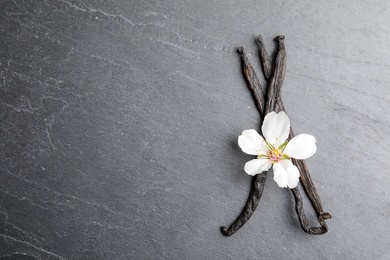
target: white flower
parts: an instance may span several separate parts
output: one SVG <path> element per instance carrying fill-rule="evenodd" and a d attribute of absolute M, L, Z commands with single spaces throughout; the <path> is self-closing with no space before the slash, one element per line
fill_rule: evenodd
<path fill-rule="evenodd" d="M 297 167 L 291 163 L 291 158 L 300 159 L 306 159 L 312 156 L 317 151 L 316 140 L 313 135 L 303 134 L 297 135 L 288 142 L 287 140 L 290 129 L 290 122 L 288 116 L 283 112 L 276 113 L 272 111 L 265 116 L 262 128 L 262 132 L 265 138 L 259 135 L 256 130 L 252 129 L 248 130 L 244 130 L 238 138 L 238 143 L 243 152 L 253 155 L 257 155 L 257 158 L 247 162 L 244 167 L 245 172 L 252 176 L 268 170 L 273 166 L 274 178 L 279 187 L 295 188 L 299 181 L 299 171 Z"/>

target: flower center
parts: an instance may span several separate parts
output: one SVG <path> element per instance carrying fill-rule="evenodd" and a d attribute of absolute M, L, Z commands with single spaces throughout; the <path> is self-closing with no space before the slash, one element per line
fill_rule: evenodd
<path fill-rule="evenodd" d="M 265 145 L 268 151 L 267 150 L 266 154 L 260 154 L 256 157 L 259 159 L 267 159 L 271 160 L 272 164 L 278 163 L 279 161 L 284 160 L 289 160 L 291 159 L 287 154 L 283 154 L 285 148 L 288 142 L 289 141 L 286 141 L 280 145 L 278 146 L 280 147 L 276 148 L 271 144 L 266 141 L 265 140 Z M 257 151 L 259 152 L 262 150 L 261 149 Z"/>
<path fill-rule="evenodd" d="M 273 164 L 277 163 L 281 160 L 283 156 L 282 157 L 282 152 L 278 149 L 274 148 L 270 150 L 269 149 L 267 156 L 268 154 L 268 157 L 271 161 Z"/>

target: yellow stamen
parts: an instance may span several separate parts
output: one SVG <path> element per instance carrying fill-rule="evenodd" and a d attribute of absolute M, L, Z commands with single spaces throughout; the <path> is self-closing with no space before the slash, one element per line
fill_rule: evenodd
<path fill-rule="evenodd" d="M 279 161 L 284 160 L 290 160 L 290 158 L 288 155 L 284 154 L 283 153 L 284 150 L 288 142 L 286 141 L 277 148 L 274 148 L 276 147 L 265 140 L 264 140 L 267 150 L 266 154 L 258 154 L 257 159 L 267 159 L 271 160 L 272 164 L 278 163 Z M 257 151 L 260 152 L 260 150 Z"/>
<path fill-rule="evenodd" d="M 272 163 L 274 164 L 279 162 L 282 158 L 282 154 L 280 150 L 275 148 L 268 150 L 268 156 Z"/>

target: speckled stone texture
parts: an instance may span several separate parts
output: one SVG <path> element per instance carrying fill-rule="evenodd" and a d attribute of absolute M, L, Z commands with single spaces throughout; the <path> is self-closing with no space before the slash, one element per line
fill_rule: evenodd
<path fill-rule="evenodd" d="M 182 1 L 68 0 L 38 1 L 0 0 L 0 259 L 343 259 L 390 259 L 390 253 L 390 147 L 390 117 L 389 113 L 390 87 L 390 1 L 294 1 Z M 251 179 L 243 170 L 244 163 L 252 158 L 240 151 L 236 139 L 244 129 L 259 128 L 260 120 L 242 74 L 237 47 L 245 47 L 256 70 L 260 69 L 255 37 L 261 33 L 270 53 L 274 48 L 273 37 L 284 33 L 288 57 L 287 70 L 282 96 L 295 132 L 312 134 L 317 138 L 318 150 L 307 162 L 326 211 L 334 216 L 327 221 L 330 231 L 323 236 L 310 236 L 302 231 L 295 213 L 292 193 L 275 185 L 270 171 L 258 209 L 250 220 L 238 233 L 228 238 L 220 234 L 220 226 L 229 224 L 238 216 L 248 196 Z M 306 198 L 305 208 L 312 225 L 318 224 Z"/>

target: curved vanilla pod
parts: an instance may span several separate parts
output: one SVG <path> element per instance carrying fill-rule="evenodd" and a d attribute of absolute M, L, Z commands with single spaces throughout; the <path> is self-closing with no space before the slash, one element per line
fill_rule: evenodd
<path fill-rule="evenodd" d="M 301 196 L 298 196 L 299 192 L 298 188 L 296 188 L 296 192 L 292 189 L 296 203 L 297 208 L 296 211 L 298 215 L 302 227 L 305 231 L 310 234 L 323 234 L 327 232 L 328 228 L 325 222 L 326 219 L 330 219 L 332 217 L 328 212 L 324 212 L 322 204 L 320 198 L 312 180 L 308 169 L 304 160 L 297 160 L 293 159 L 293 164 L 299 169 L 300 175 L 300 181 L 317 215 L 318 222 L 320 223 L 321 227 L 315 228 L 309 228 L 306 223 L 301 222 L 308 219 L 304 215 L 303 206 L 303 202 Z M 279 42 L 279 45 L 283 45 L 283 51 L 280 56 L 278 51 L 276 58 L 275 65 L 275 69 L 277 64 L 283 64 L 278 69 L 283 71 L 279 74 L 283 76 L 277 84 L 282 84 L 284 79 L 285 74 L 286 58 L 286 54 L 284 44 L 284 36 L 278 36 L 275 40 Z M 263 68 L 264 75 L 267 79 L 265 68 L 269 67 L 269 58 L 264 45 L 261 35 L 256 38 L 260 48 L 260 57 Z M 275 112 L 286 111 L 282 100 L 279 94 L 279 98 L 278 98 Z M 292 128 L 290 129 L 289 140 L 290 140 L 294 137 L 294 133 Z M 274 88 L 272 81 L 269 84 L 268 88 Z M 303 228 L 305 226 L 307 228 Z"/>
<path fill-rule="evenodd" d="M 247 57 L 243 48 L 242 47 L 238 50 L 241 55 L 244 75 L 247 81 L 257 108 L 261 116 L 262 116 L 276 109 L 277 102 L 268 99 L 273 99 L 278 100 L 283 81 L 279 79 L 280 76 L 284 77 L 285 71 L 285 53 L 284 49 L 283 36 L 280 36 L 278 48 L 277 62 L 275 64 L 275 68 L 271 78 L 271 83 L 268 89 L 268 98 L 266 102 L 264 102 L 264 95 L 259 81 L 256 74 Z M 252 182 L 252 187 L 247 202 L 238 218 L 233 223 L 228 229 L 226 226 L 221 227 L 221 231 L 225 236 L 230 236 L 236 232 L 247 222 L 254 212 L 258 205 L 263 191 L 267 172 L 263 172 L 254 176 Z"/>
<path fill-rule="evenodd" d="M 253 177 L 252 178 L 251 190 L 246 203 L 241 213 L 235 221 L 231 224 L 229 228 L 225 227 L 226 226 L 221 227 L 221 231 L 224 235 L 229 236 L 233 235 L 236 232 L 247 222 L 252 215 L 256 209 L 259 203 L 264 187 L 267 175 L 267 172 L 263 172 L 260 174 L 258 174 Z M 249 88 L 252 94 L 257 109 L 261 117 L 263 117 L 264 103 L 264 92 L 262 88 L 259 80 L 253 68 L 248 59 L 245 51 L 243 47 L 238 48 L 242 62 L 244 76 L 247 82 Z"/>

